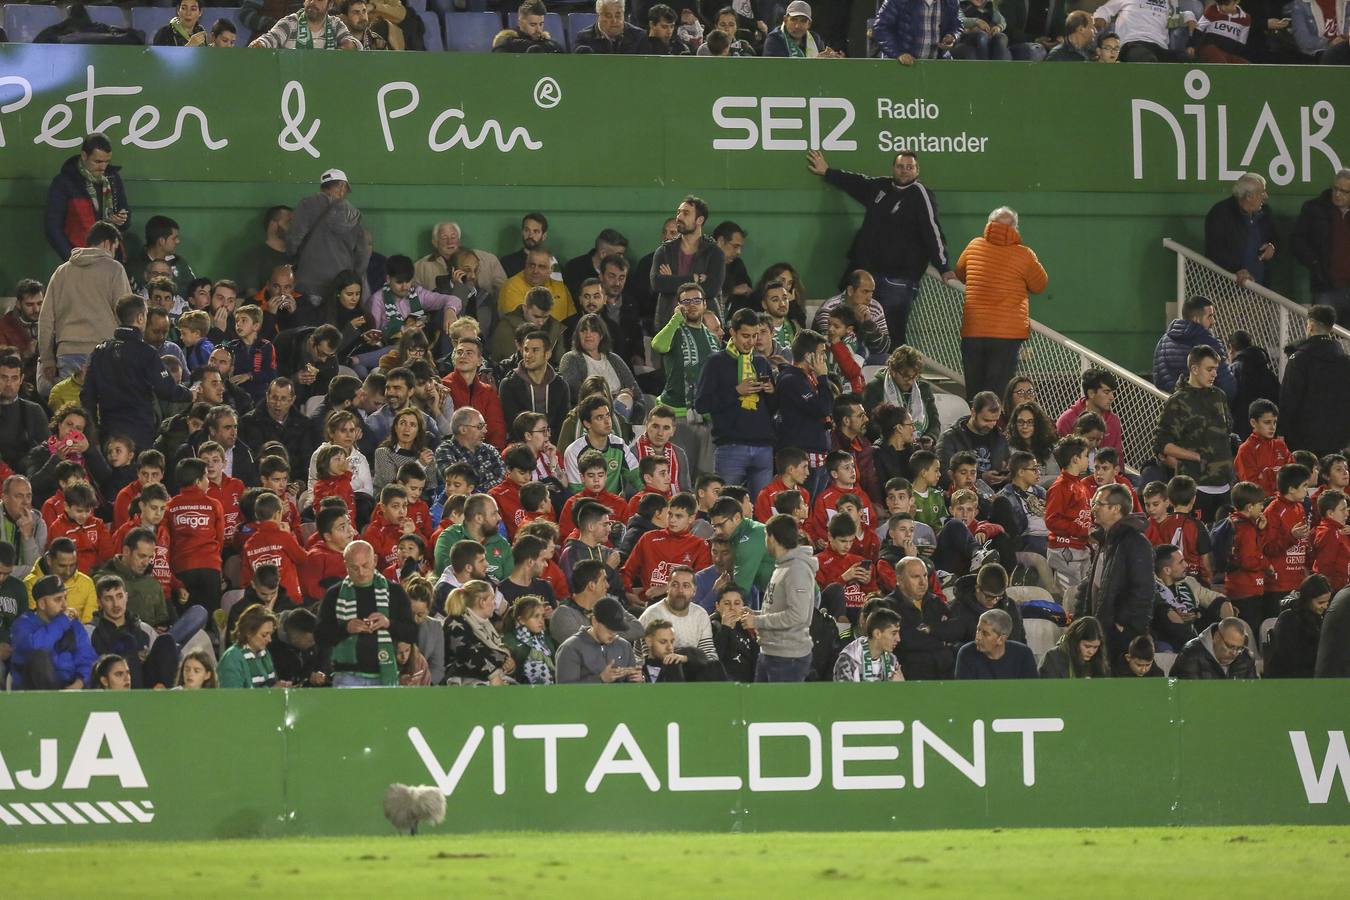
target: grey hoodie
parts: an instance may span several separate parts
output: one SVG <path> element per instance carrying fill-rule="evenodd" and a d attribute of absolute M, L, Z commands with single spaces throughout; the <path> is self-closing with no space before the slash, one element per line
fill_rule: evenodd
<path fill-rule="evenodd" d="M 117 325 L 114 309 L 118 299 L 131 292 L 128 277 L 121 263 L 109 251 L 96 247 L 81 247 L 73 249 L 69 260 L 57 267 L 50 280 L 38 323 L 38 352 L 41 365 L 55 367 L 58 355 L 89 354 L 97 344 L 112 337 Z"/>
<path fill-rule="evenodd" d="M 762 654 L 777 657 L 796 659 L 811 654 L 813 646 L 809 631 L 810 620 L 817 602 L 815 576 L 819 565 L 808 545 L 791 549 L 777 560 L 767 588 L 761 612 L 754 618 Z"/>
<path fill-rule="evenodd" d="M 617 668 L 636 666 L 636 660 L 631 644 L 622 637 L 616 636 L 610 644 L 604 645 L 599 643 L 588 629 L 582 629 L 559 646 L 556 657 L 556 675 L 558 684 L 601 683 L 601 673 L 611 661 Z"/>

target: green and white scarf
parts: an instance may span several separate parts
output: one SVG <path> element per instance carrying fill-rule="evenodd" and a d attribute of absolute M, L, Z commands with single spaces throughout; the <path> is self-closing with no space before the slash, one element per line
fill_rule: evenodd
<path fill-rule="evenodd" d="M 295 49 L 314 49 L 314 39 L 308 21 L 301 12 L 297 17 L 297 29 L 295 41 Z M 333 25 L 333 18 L 325 15 L 324 26 L 324 49 L 337 49 L 336 30 Z"/>
<path fill-rule="evenodd" d="M 173 31 L 182 39 L 185 45 L 189 40 L 194 32 L 187 29 L 176 15 L 170 20 L 169 24 Z"/>
<path fill-rule="evenodd" d="M 379 673 L 361 672 L 356 674 L 371 676 L 378 674 L 382 685 L 393 686 L 398 684 L 398 673 L 394 643 L 387 629 L 382 629 L 375 633 L 378 645 L 377 656 L 379 667 Z M 336 605 L 336 618 L 340 625 L 357 618 L 357 588 L 347 576 L 340 584 Z M 333 653 L 333 663 L 345 666 L 358 666 L 358 635 L 349 635 L 336 646 Z M 372 584 L 376 602 L 376 612 L 389 619 L 389 588 L 387 579 L 376 573 Z"/>
<path fill-rule="evenodd" d="M 104 218 L 109 213 L 114 211 L 114 201 L 113 188 L 110 180 L 105 174 L 97 175 L 89 171 L 80 160 L 77 164 L 79 172 L 84 181 L 86 190 L 100 218 Z"/>
<path fill-rule="evenodd" d="M 889 653 L 883 652 L 879 660 L 880 675 L 873 673 L 873 661 L 870 654 L 870 648 L 868 639 L 863 637 L 861 645 L 862 665 L 859 681 L 863 682 L 876 681 L 886 682 L 890 680 L 891 674 L 891 660 L 895 658 Z"/>
<path fill-rule="evenodd" d="M 805 47 L 800 46 L 792 36 L 784 29 L 783 34 L 790 58 L 817 58 L 819 53 L 814 34 L 808 31 L 805 40 Z"/>
<path fill-rule="evenodd" d="M 398 299 L 392 293 L 391 289 L 386 285 L 381 293 L 385 316 L 385 324 L 383 333 L 386 340 L 391 340 L 402 328 L 406 318 L 424 318 L 425 314 L 416 288 L 411 289 L 407 297 L 409 305 L 409 312 L 406 317 L 399 312 Z"/>

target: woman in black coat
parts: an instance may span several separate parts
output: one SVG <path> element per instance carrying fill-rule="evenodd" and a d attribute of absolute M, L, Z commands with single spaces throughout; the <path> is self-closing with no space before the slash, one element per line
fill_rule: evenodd
<path fill-rule="evenodd" d="M 1270 634 L 1265 653 L 1264 678 L 1313 678 L 1323 618 L 1331 599 L 1331 585 L 1323 575 L 1314 574 L 1305 579 L 1298 590 L 1290 594 Z"/>

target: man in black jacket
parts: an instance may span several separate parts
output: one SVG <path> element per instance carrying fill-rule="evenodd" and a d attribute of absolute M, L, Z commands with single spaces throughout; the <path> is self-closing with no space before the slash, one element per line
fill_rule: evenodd
<path fill-rule="evenodd" d="M 154 398 L 169 402 L 188 402 L 193 398 L 188 389 L 175 381 L 166 369 L 158 353 L 143 340 L 147 311 L 146 301 L 137 295 L 128 295 L 118 300 L 115 311 L 119 325 L 112 338 L 98 345 L 90 356 L 89 367 L 81 393 L 81 401 L 105 436 L 117 434 L 131 438 L 139 449 L 149 448 L 155 439 L 158 423 L 158 414 Z"/>
<path fill-rule="evenodd" d="M 642 29 L 625 21 L 625 5 L 623 0 L 602 0 L 596 5 L 597 19 L 595 24 L 579 32 L 573 40 L 575 52 L 623 54 L 637 54 L 641 52 L 647 36 Z"/>
<path fill-rule="evenodd" d="M 677 237 L 662 244 L 654 253 L 650 273 L 650 286 L 656 297 L 655 323 L 667 323 L 675 310 L 675 295 L 682 285 L 692 282 L 700 285 L 709 304 L 715 303 L 721 293 L 725 272 L 725 256 L 715 241 L 703 232 L 709 213 L 708 205 L 699 197 L 690 195 L 683 198 L 677 209 L 675 218 Z"/>
<path fill-rule="evenodd" d="M 1027 643 L 1023 622 L 1017 603 L 1007 596 L 1008 576 L 1004 567 L 996 563 L 990 563 L 981 567 L 978 571 L 961 577 L 954 583 L 955 601 L 952 607 L 952 612 L 961 625 L 961 634 L 957 643 L 964 644 L 975 640 L 979 619 L 989 609 L 1000 609 L 1010 617 L 1012 624 L 1008 639 L 1023 644 Z"/>
<path fill-rule="evenodd" d="M 876 281 L 875 299 L 885 308 L 891 346 L 906 344 L 907 319 L 921 279 L 930 263 L 947 280 L 956 279 L 947 254 L 946 241 L 938 219 L 937 204 L 931 192 L 919 182 L 919 164 L 915 154 L 905 151 L 895 157 L 890 178 L 874 178 L 828 167 L 819 150 L 809 150 L 808 167 L 813 174 L 824 177 L 826 183 L 843 190 L 866 208 L 864 220 L 855 237 L 848 255 L 848 271 L 863 269 L 871 273 Z"/>
<path fill-rule="evenodd" d="M 1265 179 L 1256 173 L 1245 173 L 1234 183 L 1231 197 L 1217 203 L 1208 212 L 1205 222 L 1205 255 L 1223 268 L 1236 274 L 1240 286 L 1251 280 L 1268 287 L 1271 260 L 1275 256 L 1277 236 L 1273 215 L 1266 204 L 1267 196 Z"/>
<path fill-rule="evenodd" d="M 269 384 L 265 402 L 257 405 L 239 420 L 240 439 L 248 446 L 259 450 L 269 441 L 278 441 L 286 448 L 292 471 L 292 481 L 305 482 L 308 471 L 308 461 L 313 449 L 310 438 L 310 421 L 294 408 L 296 396 L 295 386 L 290 379 L 283 376 L 275 379 Z"/>
<path fill-rule="evenodd" d="M 1195 638 L 1187 643 L 1171 668 L 1170 677 L 1191 680 L 1256 679 L 1255 661 L 1247 647 L 1247 632 L 1242 619 L 1229 617 L 1211 625 Z"/>
<path fill-rule="evenodd" d="M 1130 491 L 1122 485 L 1110 484 L 1099 489 L 1093 500 L 1093 513 L 1097 528 L 1094 534 L 1098 547 L 1087 577 L 1078 589 L 1078 615 L 1093 615 L 1101 622 L 1106 634 L 1112 668 L 1125 665 L 1124 656 L 1133 638 L 1148 632 L 1153 610 L 1154 590 L 1153 548 L 1145 534 L 1146 519 L 1132 514 L 1133 500 Z"/>
<path fill-rule="evenodd" d="M 897 587 L 885 602 L 901 616 L 901 641 L 896 653 L 906 680 L 931 680 L 950 679 L 953 675 L 955 657 L 953 647 L 960 639 L 962 624 L 951 612 L 943 599 L 929 590 L 930 581 L 927 567 L 923 561 L 915 557 L 906 557 L 896 565 Z"/>
<path fill-rule="evenodd" d="M 1291 238 L 1294 255 L 1309 271 L 1311 289 L 1315 303 L 1330 305 L 1335 308 L 1340 325 L 1350 325 L 1350 169 L 1341 169 L 1334 177 L 1332 186 L 1317 197 L 1303 204 Z"/>
<path fill-rule="evenodd" d="M 21 357 L 11 349 L 0 355 L 0 459 L 12 469 L 22 471 L 25 456 L 36 445 L 46 440 L 50 433 L 46 416 L 39 404 L 21 398 L 19 394 L 23 384 L 24 363 Z"/>
<path fill-rule="evenodd" d="M 549 34 L 545 29 L 545 19 L 547 8 L 542 0 L 525 0 L 517 9 L 517 26 L 514 30 L 506 29 L 498 33 L 493 41 L 492 52 L 521 53 L 560 53 L 564 50 Z"/>
<path fill-rule="evenodd" d="M 1331 333 L 1338 313 L 1330 306 L 1318 305 L 1309 309 L 1306 339 L 1295 346 L 1286 366 L 1280 389 L 1280 430 L 1291 450 L 1307 449 L 1319 455 L 1341 451 L 1350 441 L 1350 392 L 1342 390 L 1327 390 L 1325 386 L 1350 384 L 1350 356 Z"/>

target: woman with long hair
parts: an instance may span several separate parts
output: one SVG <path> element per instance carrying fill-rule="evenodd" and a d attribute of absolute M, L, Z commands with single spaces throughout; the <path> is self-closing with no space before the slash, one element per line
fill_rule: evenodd
<path fill-rule="evenodd" d="M 204 650 L 193 650 L 184 654 L 180 662 L 173 689 L 213 689 L 219 687 L 216 671 L 216 664 L 212 655 Z"/>
<path fill-rule="evenodd" d="M 1269 641 L 1266 647 L 1263 678 L 1313 678 L 1323 620 L 1333 594 L 1329 580 L 1321 574 L 1313 574 L 1304 580 L 1298 589 L 1287 596 L 1283 602 L 1283 607 L 1269 635 Z"/>
<path fill-rule="evenodd" d="M 775 282 L 781 282 L 787 291 L 789 300 L 787 319 L 795 324 L 799 331 L 806 328 L 805 302 L 806 298 L 806 290 L 796 269 L 789 262 L 779 262 L 768 267 L 758 281 L 754 289 L 750 294 L 733 297 L 723 312 L 726 322 L 739 308 L 748 308 L 762 312 L 762 300 L 768 286 Z"/>
<path fill-rule="evenodd" d="M 872 461 L 883 498 L 886 484 L 893 478 L 909 478 L 909 465 L 911 457 L 918 445 L 912 416 L 907 409 L 883 403 L 873 415 L 873 424 L 879 434 L 874 446 Z"/>
<path fill-rule="evenodd" d="M 1020 450 L 1032 453 L 1041 465 L 1043 477 L 1052 478 L 1059 472 L 1052 451 L 1059 438 L 1053 421 L 1036 401 L 1024 401 L 1012 407 L 1004 433 L 1011 450 Z"/>
<path fill-rule="evenodd" d="M 445 629 L 446 643 L 446 683 L 458 685 L 502 685 L 515 683 L 511 677 L 516 664 L 491 619 L 496 605 L 496 591 L 487 581 L 470 580 L 447 596 Z"/>
<path fill-rule="evenodd" d="M 363 378 L 387 349 L 380 331 L 372 326 L 372 320 L 362 301 L 362 279 L 350 270 L 344 270 L 336 276 L 324 306 L 324 322 L 336 326 L 341 335 L 336 355 L 343 364 L 350 366 Z M 369 354 L 369 362 L 362 359 Z"/>
<path fill-rule="evenodd" d="M 643 394 L 630 368 L 617 353 L 612 352 L 612 344 L 608 329 L 600 315 L 584 314 L 578 321 L 572 336 L 572 348 L 562 356 L 557 371 L 574 395 L 578 395 L 583 381 L 588 377 L 601 376 L 605 378 L 618 414 L 627 421 L 636 421 L 643 413 Z"/>
<path fill-rule="evenodd" d="M 1008 383 L 1002 396 L 1003 412 L 998 424 L 999 429 L 1005 429 L 1010 419 L 1011 411 L 1020 403 L 1037 400 L 1035 384 L 1033 380 L 1026 376 L 1014 376 Z"/>
<path fill-rule="evenodd" d="M 439 475 L 425 422 L 425 413 L 414 407 L 406 407 L 395 413 L 388 435 L 375 451 L 372 472 L 374 489 L 377 494 L 386 484 L 396 481 L 398 471 L 406 462 L 419 462 L 426 474 L 427 487 L 434 490 L 439 483 Z"/>
<path fill-rule="evenodd" d="M 1043 660 L 1039 672 L 1041 678 L 1102 678 L 1110 675 L 1110 668 L 1106 657 L 1105 636 L 1100 622 L 1092 616 L 1085 616 L 1073 621 L 1066 630 L 1055 647 L 1048 651 Z"/>
<path fill-rule="evenodd" d="M 554 660 L 557 649 L 547 629 L 546 613 L 548 605 L 540 596 L 531 594 L 517 597 L 508 614 L 506 630 L 503 639 L 515 662 L 518 682 L 534 685 L 554 684 L 556 680 Z"/>

